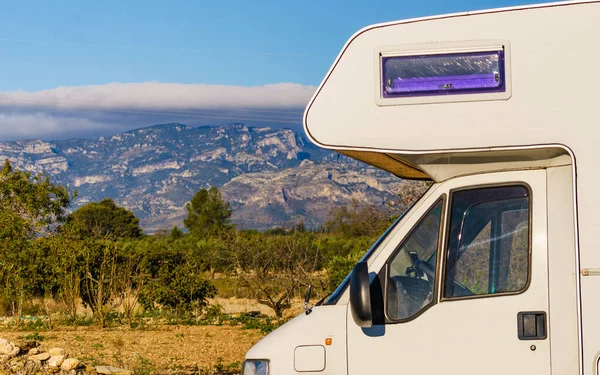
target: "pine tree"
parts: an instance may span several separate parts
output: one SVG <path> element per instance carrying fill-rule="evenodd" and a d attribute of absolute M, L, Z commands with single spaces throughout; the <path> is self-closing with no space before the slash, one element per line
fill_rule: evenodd
<path fill-rule="evenodd" d="M 184 224 L 192 235 L 202 238 L 218 234 L 232 227 L 230 219 L 232 212 L 228 203 L 223 200 L 220 192 L 215 186 L 208 189 L 202 189 L 196 193 L 190 202 L 185 206 L 189 216 L 184 220 Z"/>

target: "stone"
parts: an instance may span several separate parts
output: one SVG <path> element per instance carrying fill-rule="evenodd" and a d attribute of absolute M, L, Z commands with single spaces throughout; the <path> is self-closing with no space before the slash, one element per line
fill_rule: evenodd
<path fill-rule="evenodd" d="M 131 375 L 135 372 L 134 371 L 110 366 L 98 366 L 94 369 L 96 370 L 98 374 L 109 375 Z"/>
<path fill-rule="evenodd" d="M 51 368 L 58 368 L 63 362 L 65 358 L 65 356 L 63 355 L 57 355 L 55 356 L 51 356 L 49 360 L 48 361 L 48 366 Z"/>
<path fill-rule="evenodd" d="M 29 349 L 28 354 L 28 355 L 32 356 L 30 355 L 35 355 L 40 354 L 40 349 L 36 347 L 34 348 Z"/>
<path fill-rule="evenodd" d="M 48 352 L 52 357 L 55 356 L 63 356 L 66 354 L 64 349 L 62 348 L 53 348 L 48 351 Z"/>
<path fill-rule="evenodd" d="M 24 368 L 21 372 L 21 373 L 26 374 L 34 374 L 40 370 L 41 368 L 41 363 L 38 361 L 27 361 L 25 364 Z"/>
<path fill-rule="evenodd" d="M 21 370 L 25 367 L 25 361 L 16 359 L 10 362 L 12 363 L 10 364 L 11 368 L 11 372 L 15 373 Z"/>
<path fill-rule="evenodd" d="M 43 353 L 37 354 L 29 356 L 29 359 L 36 361 L 45 361 L 49 359 L 50 359 L 51 355 L 49 353 L 45 352 Z"/>
<path fill-rule="evenodd" d="M 10 358 L 14 357 L 19 354 L 20 350 L 20 348 L 6 339 L 0 338 L 0 355 L 4 355 L 9 357 Z"/>
<path fill-rule="evenodd" d="M 75 358 L 69 358 L 64 360 L 61 366 L 61 369 L 64 371 L 70 371 L 76 369 L 79 365 L 79 360 Z"/>

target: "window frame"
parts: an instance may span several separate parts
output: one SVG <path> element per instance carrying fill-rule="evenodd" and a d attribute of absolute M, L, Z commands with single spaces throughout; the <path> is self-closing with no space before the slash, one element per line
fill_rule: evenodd
<path fill-rule="evenodd" d="M 383 300 L 385 324 L 394 324 L 403 323 L 414 320 L 440 301 L 440 280 L 443 263 L 440 258 L 443 254 L 446 223 L 448 208 L 448 203 L 447 194 L 443 193 L 431 204 L 427 210 L 412 227 L 385 262 L 383 269 L 383 282 L 381 283 L 383 290 Z M 391 264 L 400 251 L 423 221 L 441 201 L 441 210 L 437 248 L 435 252 L 436 256 L 435 277 L 433 281 L 433 297 L 432 302 L 427 305 L 410 317 L 399 319 L 391 317 L 388 313 L 388 284 Z"/>
<path fill-rule="evenodd" d="M 532 254 L 533 248 L 532 244 L 533 228 L 533 191 L 530 185 L 523 181 L 514 181 L 510 182 L 483 184 L 468 186 L 452 189 L 449 192 L 448 206 L 447 211 L 448 215 L 445 224 L 442 254 L 443 258 L 442 265 L 442 269 L 440 274 L 441 280 L 439 287 L 440 291 L 439 298 L 439 302 L 452 301 L 468 300 L 493 297 L 510 296 L 522 294 L 528 290 L 530 286 L 532 278 Z M 516 291 L 482 294 L 478 294 L 467 296 L 445 297 L 443 292 L 446 287 L 446 274 L 449 252 L 449 238 L 451 215 L 454 194 L 461 191 L 500 187 L 526 187 L 529 199 L 528 206 L 529 214 L 528 219 L 529 223 L 528 228 L 528 253 L 527 280 L 524 286 L 520 290 Z"/>

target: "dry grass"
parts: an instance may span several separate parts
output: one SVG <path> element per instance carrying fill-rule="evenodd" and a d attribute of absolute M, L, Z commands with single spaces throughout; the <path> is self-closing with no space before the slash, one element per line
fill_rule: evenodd
<path fill-rule="evenodd" d="M 58 327 L 50 331 L 42 331 L 38 333 L 11 330 L 7 328 L 0 328 L 0 337 L 15 341 L 41 336 L 42 350 L 47 350 L 53 347 L 62 347 L 72 356 L 92 365 L 109 365 L 141 370 L 138 373 L 151 373 L 155 371 L 191 369 L 212 369 L 220 363 L 226 365 L 236 362 L 242 362 L 246 351 L 265 335 L 258 330 L 250 329 L 245 330 L 240 326 L 175 326 L 151 324 L 142 329 L 132 329 L 125 327 L 102 329 L 95 327 Z M 253 300 L 241 298 L 217 298 L 209 300 L 209 304 L 219 304 L 225 314 L 236 314 L 254 311 L 270 316 L 274 316 L 273 310 Z M 295 299 L 291 309 L 285 312 L 286 317 L 294 316 L 302 312 L 303 300 Z M 82 310 L 81 314 L 90 313 Z"/>
<path fill-rule="evenodd" d="M 258 330 L 244 330 L 240 327 L 220 326 L 161 326 L 147 330 L 135 330 L 124 328 L 102 330 L 95 327 L 59 328 L 55 330 L 39 333 L 44 337 L 41 348 L 45 350 L 55 347 L 64 348 L 70 356 L 78 358 L 87 364 L 97 365 L 104 364 L 134 369 L 142 367 L 163 370 L 202 368 L 211 369 L 222 359 L 223 364 L 242 361 L 247 350 L 264 336 Z M 10 340 L 23 339 L 28 333 L 13 331 L 0 331 L 0 337 Z"/>
<path fill-rule="evenodd" d="M 18 331 L 5 327 L 0 327 L 0 337 L 15 341 L 42 336 L 41 349 L 45 350 L 55 347 L 62 347 L 73 357 L 77 358 L 90 365 L 109 365 L 141 370 L 137 373 L 150 373 L 156 371 L 189 369 L 212 369 L 219 363 L 226 365 L 236 362 L 242 362 L 246 351 L 265 335 L 257 329 L 244 329 L 240 326 L 182 326 L 160 325 L 157 320 L 141 329 L 131 329 L 125 326 L 121 327 L 101 329 L 95 326 L 85 327 L 60 326 L 50 331 Z M 274 317 L 273 310 L 251 299 L 237 298 L 213 298 L 208 303 L 221 305 L 224 314 L 236 314 L 257 311 L 268 316 Z M 284 313 L 287 318 L 297 315 L 303 311 L 301 299 L 294 299 L 292 308 Z M 60 310 L 55 306 L 48 306 L 47 310 Z M 89 311 L 82 309 L 79 313 L 89 315 Z"/>

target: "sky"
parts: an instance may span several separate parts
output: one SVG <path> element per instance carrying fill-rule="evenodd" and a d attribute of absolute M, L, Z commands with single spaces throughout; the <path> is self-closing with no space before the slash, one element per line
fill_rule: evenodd
<path fill-rule="evenodd" d="M 457 0 L 407 1 L 403 0 L 319 1 L 206 1 L 202 0 L 142 1 L 32 1 L 3 2 L 0 14 L 0 141 L 37 138 L 47 140 L 107 135 L 152 124 L 178 122 L 194 125 L 213 125 L 235 122 L 257 125 L 300 127 L 303 109 L 347 40 L 356 31 L 371 24 L 414 17 L 542 2 L 531 0 Z"/>

